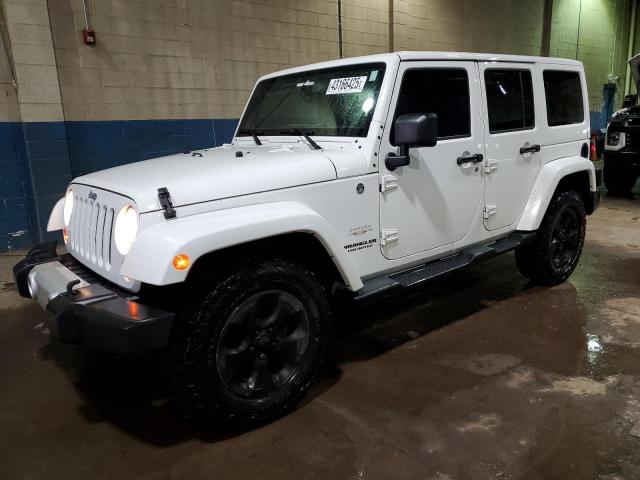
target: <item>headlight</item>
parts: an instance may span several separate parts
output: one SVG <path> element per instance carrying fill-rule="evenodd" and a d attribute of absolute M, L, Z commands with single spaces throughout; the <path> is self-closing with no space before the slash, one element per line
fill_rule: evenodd
<path fill-rule="evenodd" d="M 620 132 L 610 132 L 607 137 L 608 142 L 607 142 L 609 145 L 616 146 L 619 144 L 620 136 Z"/>
<path fill-rule="evenodd" d="M 605 150 L 614 151 L 618 151 L 622 149 L 626 146 L 626 142 L 627 138 L 625 132 L 613 131 L 609 131 L 606 136 Z"/>
<path fill-rule="evenodd" d="M 64 205 L 63 209 L 63 213 L 64 225 L 69 226 L 71 218 L 73 208 L 74 198 L 72 189 L 69 189 L 65 197 Z"/>
<path fill-rule="evenodd" d="M 116 248 L 121 255 L 126 255 L 129 251 L 137 235 L 138 229 L 138 215 L 134 207 L 127 205 L 121 209 L 116 218 L 114 230 L 114 237 Z"/>

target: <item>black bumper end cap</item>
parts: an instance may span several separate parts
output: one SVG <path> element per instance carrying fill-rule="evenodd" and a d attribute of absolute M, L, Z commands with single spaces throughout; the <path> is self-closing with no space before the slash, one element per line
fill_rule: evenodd
<path fill-rule="evenodd" d="M 118 297 L 85 305 L 76 303 L 68 296 L 63 294 L 50 301 L 46 309 L 53 315 L 58 335 L 63 342 L 84 345 L 93 349 L 120 356 L 140 356 L 164 349 L 167 346 L 174 319 L 173 313 L 144 305 L 129 299 Z"/>

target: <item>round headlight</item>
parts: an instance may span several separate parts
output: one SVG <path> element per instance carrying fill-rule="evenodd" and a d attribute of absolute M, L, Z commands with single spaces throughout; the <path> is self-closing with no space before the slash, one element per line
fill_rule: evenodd
<path fill-rule="evenodd" d="M 70 223 L 73 208 L 74 198 L 72 188 L 67 193 L 65 197 L 63 211 L 63 215 L 64 223 L 67 227 Z"/>
<path fill-rule="evenodd" d="M 117 250 L 122 255 L 126 255 L 129 251 L 137 235 L 138 229 L 138 215 L 134 207 L 127 205 L 121 209 L 116 218 L 114 230 L 114 239 Z"/>

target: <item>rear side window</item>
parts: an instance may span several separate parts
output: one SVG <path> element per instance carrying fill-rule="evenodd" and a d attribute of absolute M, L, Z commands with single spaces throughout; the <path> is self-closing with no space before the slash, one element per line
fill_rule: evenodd
<path fill-rule="evenodd" d="M 492 69 L 485 71 L 485 84 L 487 96 L 489 127 L 491 133 L 497 133 L 534 128 L 534 107 L 531 71 L 527 70 L 503 69 L 505 70 Z"/>
<path fill-rule="evenodd" d="M 438 117 L 438 138 L 443 139 L 470 136 L 470 111 L 469 82 L 466 69 L 422 69 L 408 70 L 404 75 L 398 100 L 394 119 L 403 114 L 418 113 L 435 113 Z M 391 143 L 395 145 L 392 130 Z"/>
<path fill-rule="evenodd" d="M 549 126 L 558 126 L 571 124 L 582 123 L 584 119 L 584 115 L 583 98 L 579 73 L 578 72 L 546 70 L 543 73 L 548 123 Z"/>

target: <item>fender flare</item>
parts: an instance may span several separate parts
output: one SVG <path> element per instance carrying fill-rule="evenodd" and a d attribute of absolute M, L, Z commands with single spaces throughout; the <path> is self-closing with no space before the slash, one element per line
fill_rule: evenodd
<path fill-rule="evenodd" d="M 538 229 L 550 203 L 553 195 L 560 181 L 567 176 L 574 173 L 585 171 L 589 173 L 589 190 L 594 193 L 597 189 L 595 170 L 593 163 L 589 160 L 579 156 L 572 156 L 563 158 L 546 163 L 540 170 L 529 198 L 517 225 L 517 230 L 528 231 L 533 231 Z"/>
<path fill-rule="evenodd" d="M 363 287 L 362 281 L 355 266 L 345 253 L 337 235 L 329 223 L 313 209 L 297 202 L 288 201 L 246 206 L 203 213 L 157 223 L 143 230 L 136 239 L 130 251 L 125 258 L 120 270 L 121 275 L 152 285 L 166 285 L 184 282 L 189 270 L 179 271 L 172 266 L 174 256 L 181 253 L 189 255 L 192 266 L 203 255 L 219 250 L 253 241 L 284 234 L 298 232 L 312 234 L 318 239 L 334 262 L 347 287 L 354 291 Z"/>
<path fill-rule="evenodd" d="M 47 226 L 47 231 L 51 232 L 64 229 L 64 206 L 65 198 L 63 197 L 56 202 L 50 214 Z"/>

